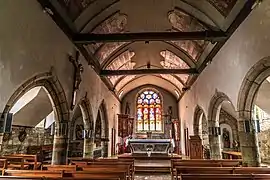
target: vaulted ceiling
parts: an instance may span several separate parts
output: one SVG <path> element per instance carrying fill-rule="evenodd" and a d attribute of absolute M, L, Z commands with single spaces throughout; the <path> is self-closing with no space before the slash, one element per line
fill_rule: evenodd
<path fill-rule="evenodd" d="M 110 89 L 114 91 L 118 97 L 141 85 L 146 84 L 152 84 L 157 85 L 171 92 L 179 99 L 183 94 L 192 84 L 234 31 L 249 13 L 255 0 L 38 0 L 46 11 L 75 44 L 85 58 L 101 76 L 103 80 Z"/>

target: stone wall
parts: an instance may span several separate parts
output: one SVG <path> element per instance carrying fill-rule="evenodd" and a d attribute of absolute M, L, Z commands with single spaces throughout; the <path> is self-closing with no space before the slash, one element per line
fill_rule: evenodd
<path fill-rule="evenodd" d="M 259 133 L 258 133 L 259 149 L 260 154 L 262 162 L 269 163 L 270 163 L 270 137 L 269 139 L 270 135 L 270 129 L 263 131 Z"/>
<path fill-rule="evenodd" d="M 12 131 L 9 136 L 8 140 L 4 141 L 2 145 L 2 150 L 1 154 L 15 154 L 19 153 L 26 154 L 27 152 L 27 148 L 31 146 L 35 146 L 52 145 L 53 141 L 53 136 L 50 135 L 50 130 L 45 130 L 42 128 L 36 128 L 17 126 L 12 126 Z M 22 141 L 19 140 L 19 136 L 21 132 L 23 132 L 24 131 L 26 132 L 26 136 L 24 140 Z"/>

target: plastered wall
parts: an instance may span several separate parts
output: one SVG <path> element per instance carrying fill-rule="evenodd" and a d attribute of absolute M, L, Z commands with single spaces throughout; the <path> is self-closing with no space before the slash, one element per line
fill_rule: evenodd
<path fill-rule="evenodd" d="M 13 1 L 7 0 L 0 0 L 0 20 L 1 24 L 0 33 L 0 112 L 3 110 L 8 100 L 15 91 L 26 81 L 37 74 L 50 71 L 51 67 L 53 66 L 56 74 L 63 88 L 69 107 L 71 102 L 73 81 L 73 67 L 67 58 L 68 54 L 74 54 L 74 46 L 48 15 L 44 13 L 38 2 L 34 0 Z M 87 94 L 87 98 L 89 99 L 94 120 L 96 119 L 98 109 L 103 99 L 106 106 L 109 125 L 109 131 L 114 125 L 114 112 L 118 113 L 120 108 L 118 101 L 107 88 L 100 79 L 82 57 L 80 57 L 82 63 L 84 67 L 84 71 L 82 75 L 82 83 L 77 96 L 77 101 L 78 101 Z M 111 149 L 109 143 L 109 150 Z"/>

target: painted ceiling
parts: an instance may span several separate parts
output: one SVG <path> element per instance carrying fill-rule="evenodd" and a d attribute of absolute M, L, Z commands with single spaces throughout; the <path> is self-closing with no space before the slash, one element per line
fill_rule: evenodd
<path fill-rule="evenodd" d="M 170 31 L 175 32 L 179 31 L 186 32 L 212 30 L 221 30 L 225 31 L 233 21 L 245 2 L 245 0 L 146 0 L 57 0 L 62 9 L 65 13 L 69 21 L 73 23 L 74 27 L 78 32 L 101 34 L 136 32 L 166 32 Z M 151 68 L 166 69 L 181 69 L 198 68 L 215 44 L 208 41 L 200 40 L 186 40 L 182 41 L 139 42 L 123 42 L 95 43 L 84 45 L 88 52 L 92 54 L 98 61 L 102 69 L 111 70 L 127 70 L 144 68 L 150 64 Z M 169 87 L 172 88 L 180 94 L 183 93 L 183 88 L 188 86 L 189 82 L 193 75 L 156 74 L 147 76 L 137 75 L 131 75 L 111 76 L 107 77 L 116 94 L 120 94 L 130 84 L 134 84 L 134 88 L 143 84 L 146 79 L 149 79 L 149 84 L 151 84 L 151 78 L 159 79 L 173 85 Z M 163 89 L 169 89 L 164 86 Z"/>

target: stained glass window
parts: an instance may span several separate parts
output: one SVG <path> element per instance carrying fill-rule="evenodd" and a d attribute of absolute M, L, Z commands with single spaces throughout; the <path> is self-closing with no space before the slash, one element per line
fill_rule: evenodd
<path fill-rule="evenodd" d="M 137 105 L 137 132 L 146 131 L 162 131 L 163 126 L 162 121 L 162 117 L 161 110 L 162 106 L 161 103 L 161 99 L 158 93 L 153 90 L 145 90 L 137 96 L 137 101 L 136 99 Z"/>

